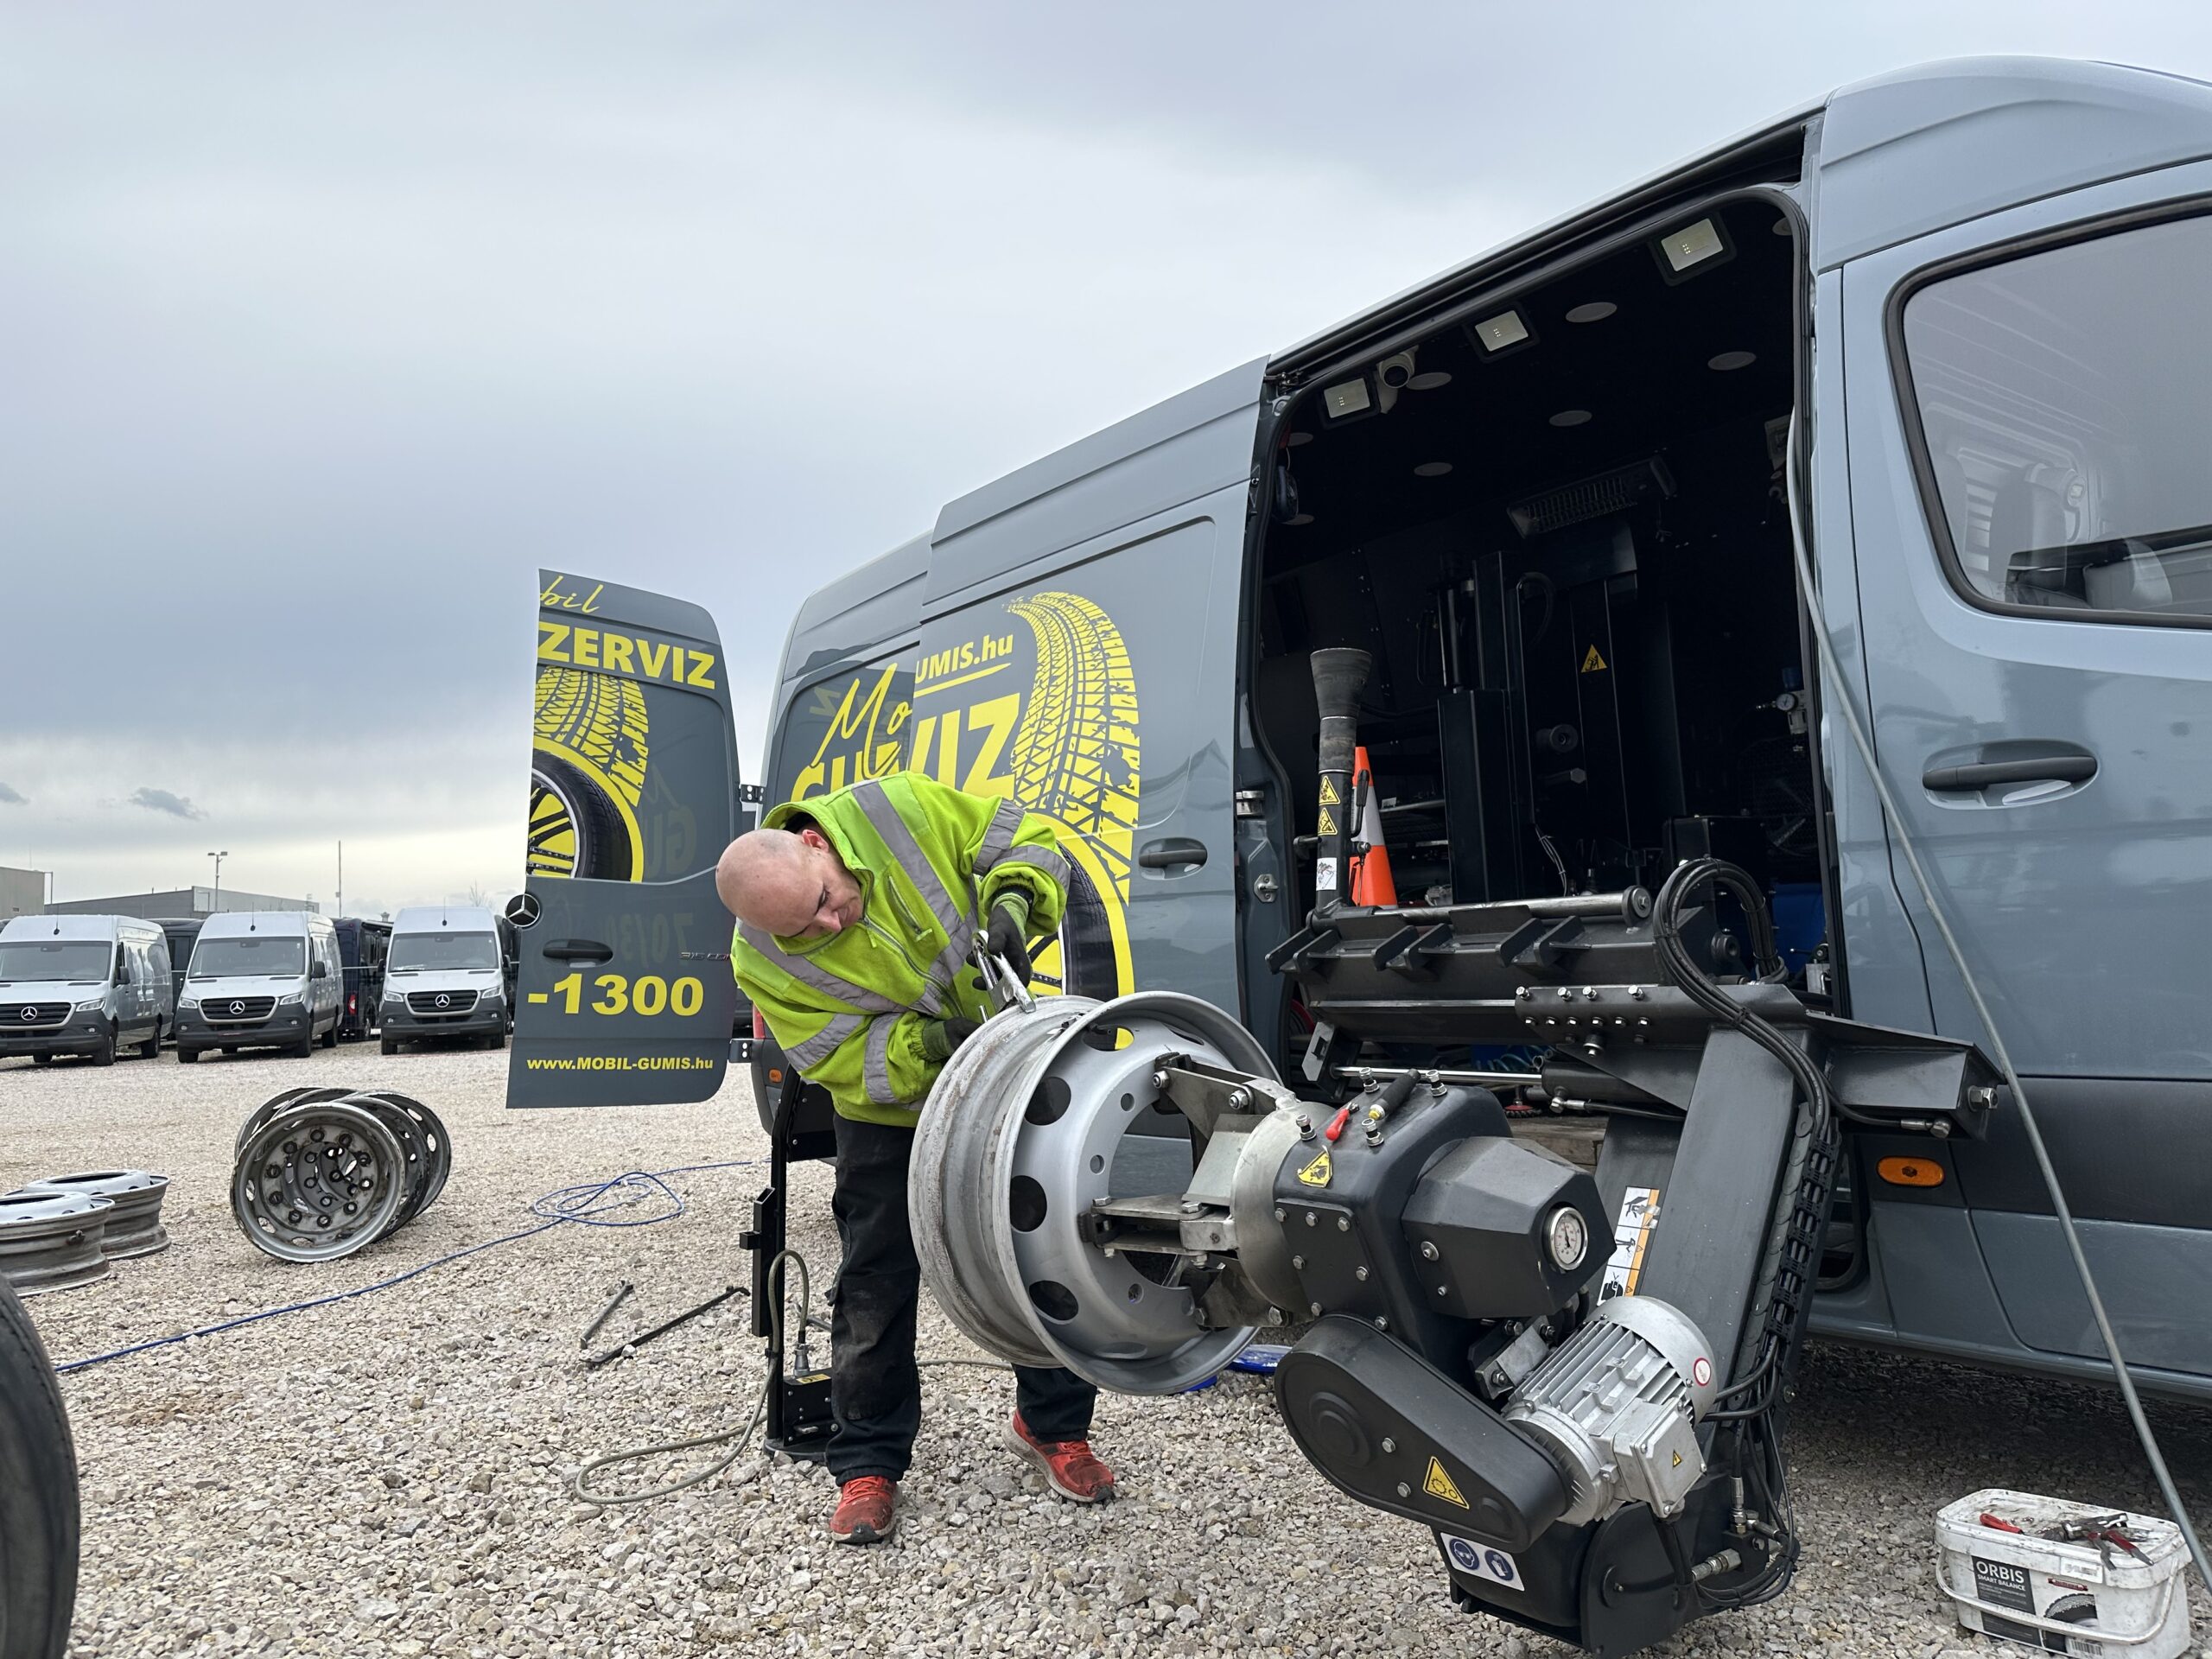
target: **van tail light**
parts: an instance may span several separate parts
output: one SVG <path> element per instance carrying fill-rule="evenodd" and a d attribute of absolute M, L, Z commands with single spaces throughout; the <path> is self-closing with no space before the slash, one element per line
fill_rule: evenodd
<path fill-rule="evenodd" d="M 356 995 L 349 993 L 347 999 L 347 1012 L 350 1016 L 358 1013 L 358 998 Z"/>

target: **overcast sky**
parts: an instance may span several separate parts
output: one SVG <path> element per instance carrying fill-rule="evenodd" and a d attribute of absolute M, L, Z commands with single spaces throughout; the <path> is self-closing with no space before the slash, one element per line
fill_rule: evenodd
<path fill-rule="evenodd" d="M 54 869 L 62 898 L 204 882 L 221 848 L 226 886 L 331 900 L 342 837 L 351 912 L 519 884 L 535 571 L 542 564 L 675 593 L 712 609 L 733 663 L 742 756 L 758 766 L 775 655 L 803 593 L 929 525 L 944 500 L 1217 372 L 1287 344 L 1440 268 L 1845 82 L 1927 58 L 1999 50 L 2108 58 L 2212 78 L 2212 8 L 2190 3 L 1579 4 L 94 4 L 0 5 L 0 863 Z"/>

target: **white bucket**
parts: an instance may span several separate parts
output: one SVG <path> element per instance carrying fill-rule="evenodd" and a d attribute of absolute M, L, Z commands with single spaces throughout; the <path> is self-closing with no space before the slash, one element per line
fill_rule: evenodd
<path fill-rule="evenodd" d="M 2161 1518 L 1999 1489 L 1974 1493 L 1947 1506 L 1938 1514 L 1939 1574 L 1965 1628 L 2080 1659 L 2176 1659 L 2190 1644 L 2190 1621 L 2182 1570 L 2187 1558 L 2178 1527 Z M 2058 1523 L 2118 1514 L 2136 1540 L 2141 1557 L 2115 1549 L 2109 1560 L 2096 1543 L 2064 1541 L 2036 1535 Z M 1986 1512 L 2023 1529 L 2015 1534 L 1980 1522 Z"/>

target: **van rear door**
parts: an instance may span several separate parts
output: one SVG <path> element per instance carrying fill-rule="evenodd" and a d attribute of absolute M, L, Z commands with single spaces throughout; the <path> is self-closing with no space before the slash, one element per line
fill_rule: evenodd
<path fill-rule="evenodd" d="M 713 867 L 739 827 L 738 773 L 728 675 L 715 626 L 703 608 L 658 594 L 558 572 L 541 571 L 525 888 L 506 912 L 518 931 L 518 1003 L 506 1103 L 514 1108 L 702 1101 L 718 1090 L 729 1055 L 735 994 L 728 957 L 732 921 L 714 892 Z"/>
<path fill-rule="evenodd" d="M 1265 360 L 1221 375 L 947 505 L 933 532 L 904 764 L 973 793 L 1015 798 L 1052 820 L 1075 870 L 1073 909 L 1061 944 L 1039 958 L 1039 975 L 1082 994 L 1105 997 L 1136 988 L 1185 991 L 1237 1011 L 1236 909 L 1232 798 L 1237 634 L 1243 550 Z"/>
<path fill-rule="evenodd" d="M 2212 419 L 2212 312 L 2202 274 L 2212 260 L 2212 163 L 2159 168 L 2031 202 L 1852 258 L 1843 268 L 1851 500 L 1872 724 L 1881 762 L 2037 1109 L 2127 1354 L 2147 1366 L 2212 1372 L 2212 1315 L 2199 1292 L 2212 1274 L 2200 1175 L 2212 1153 L 2212 1027 L 2202 1013 L 2212 898 L 2212 479 L 2202 451 Z M 2000 1112 L 1987 1141 L 1951 1154 L 1983 1260 L 2012 1331 L 2031 1349 L 2087 1357 L 2101 1351 L 2016 1117 Z M 1942 1283 L 1982 1267 L 1954 1249 L 1899 1252 L 1906 1233 L 1935 1219 L 1924 1204 L 1878 1228 L 1893 1301 L 1938 1306 Z M 1952 963 L 1908 887 L 1936 1025 L 1948 1036 L 1981 1037 Z"/>

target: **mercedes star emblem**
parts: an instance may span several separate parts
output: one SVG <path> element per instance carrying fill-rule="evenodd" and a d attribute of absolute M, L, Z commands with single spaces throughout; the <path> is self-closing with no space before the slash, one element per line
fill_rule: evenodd
<path fill-rule="evenodd" d="M 233 1001 L 229 1006 L 229 1013 L 234 1015 L 243 1015 L 245 1011 L 245 1006 L 242 1001 Z"/>
<path fill-rule="evenodd" d="M 435 1006 L 441 1008 L 448 1007 L 450 1003 L 450 998 L 448 995 L 442 993 L 435 997 Z"/>
<path fill-rule="evenodd" d="M 21 1017 L 23 1021 L 28 1023 L 35 1022 L 38 1010 L 34 1007 L 26 1005 L 21 1011 Z"/>

